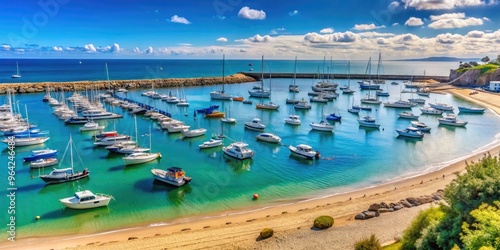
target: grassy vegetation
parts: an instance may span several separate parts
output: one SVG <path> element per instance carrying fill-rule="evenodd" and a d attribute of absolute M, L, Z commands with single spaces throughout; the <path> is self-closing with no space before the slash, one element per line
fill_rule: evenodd
<path fill-rule="evenodd" d="M 456 70 L 459 71 L 457 72 L 463 73 L 469 70 L 480 70 L 480 74 L 489 73 L 493 72 L 494 71 L 499 68 L 499 65 L 493 64 L 482 64 L 484 65 L 480 65 L 469 68 L 464 68 Z"/>
<path fill-rule="evenodd" d="M 385 250 L 399 250 L 402 246 L 402 242 L 396 242 L 396 243 L 386 246 L 381 249 Z"/>
<path fill-rule="evenodd" d="M 318 229 L 326 229 L 334 225 L 334 219 L 330 216 L 324 215 L 326 216 L 321 216 L 315 219 L 314 222 L 314 227 Z"/>

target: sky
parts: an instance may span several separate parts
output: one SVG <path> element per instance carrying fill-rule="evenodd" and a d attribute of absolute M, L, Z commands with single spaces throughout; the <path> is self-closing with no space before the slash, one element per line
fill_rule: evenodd
<path fill-rule="evenodd" d="M 248 0 L 99 0 L 24 0 L 20 1 L 0 0 L 0 56 L 12 58 L 106 58 L 197 59 L 201 58 L 216 59 L 225 54 L 227 59 L 254 59 L 263 55 L 271 59 L 322 59 L 325 55 L 340 60 L 362 60 L 381 52 L 386 59 L 401 59 L 443 56 L 452 57 L 496 57 L 500 50 L 500 0 L 383 0 L 379 1 L 361 0 L 342 1 L 338 0 Z"/>

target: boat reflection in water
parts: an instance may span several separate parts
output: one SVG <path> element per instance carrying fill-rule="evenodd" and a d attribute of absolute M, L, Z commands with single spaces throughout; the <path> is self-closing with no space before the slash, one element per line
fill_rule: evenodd
<path fill-rule="evenodd" d="M 253 161 L 250 157 L 250 159 L 238 160 L 228 156 L 224 154 L 224 159 L 227 165 L 228 165 L 232 168 L 235 173 L 241 173 L 245 172 L 250 171 L 250 168 L 253 163 Z"/>

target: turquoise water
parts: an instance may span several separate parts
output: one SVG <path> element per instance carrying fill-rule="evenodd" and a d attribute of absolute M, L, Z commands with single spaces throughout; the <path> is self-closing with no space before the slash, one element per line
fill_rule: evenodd
<path fill-rule="evenodd" d="M 175 219 L 221 211 L 255 208 L 292 200 L 323 196 L 374 185 L 440 168 L 445 163 L 470 154 L 487 144 L 499 140 L 500 125 L 498 116 L 489 110 L 483 115 L 458 115 L 459 119 L 469 121 L 467 128 L 439 127 L 436 116 L 421 116 L 420 120 L 433 128 L 422 140 L 398 138 L 395 129 L 408 127 L 409 120 L 397 119 L 399 110 L 375 106 L 371 114 L 382 125 L 379 130 L 361 128 L 356 121 L 358 117 L 346 111 L 353 101 L 357 102 L 368 92 L 358 90 L 353 96 L 341 95 L 331 104 L 313 104 L 312 110 L 297 112 L 302 118 L 302 126 L 294 127 L 285 124 L 284 119 L 291 113 L 291 106 L 285 105 L 284 99 L 293 95 L 287 92 L 292 79 L 273 79 L 271 100 L 281 105 L 279 111 L 264 111 L 255 109 L 256 98 L 253 105 L 229 101 L 210 101 L 209 92 L 217 89 L 217 86 L 185 88 L 184 91 L 190 104 L 190 108 L 179 108 L 161 101 L 140 96 L 141 90 L 129 92 L 126 97 L 153 105 L 172 114 L 173 118 L 183 120 L 194 128 L 201 127 L 208 129 L 207 136 L 183 140 L 180 134 L 167 134 L 149 119 L 138 117 L 138 134 L 147 134 L 151 125 L 153 152 L 161 152 L 163 159 L 146 164 L 125 167 L 119 155 L 110 154 L 103 148 L 94 148 L 90 133 L 79 133 L 79 125 L 67 125 L 52 114 L 52 107 L 41 102 L 42 94 L 17 95 L 21 108 L 27 105 L 31 122 L 37 123 L 42 130 L 50 130 L 51 139 L 42 146 L 16 148 L 16 206 L 18 237 L 42 236 L 69 233 L 90 233 L 153 223 L 167 223 Z M 47 147 L 59 150 L 59 158 L 63 155 L 70 133 L 75 142 L 79 156 L 91 172 L 90 178 L 75 182 L 45 186 L 37 170 L 30 170 L 28 165 L 22 162 L 22 157 L 28 156 L 31 150 Z M 266 131 L 279 135 L 285 145 L 308 144 L 320 151 L 324 159 L 307 161 L 292 157 L 286 147 L 258 141 L 254 138 L 259 132 L 245 130 L 243 124 L 256 116 L 267 125 Z M 115 197 L 108 207 L 86 211 L 74 211 L 63 208 L 58 199 L 71 196 L 79 186 L 101 193 L 108 193 Z M 255 152 L 255 158 L 242 162 L 224 157 L 220 148 L 200 151 L 198 145 L 207 140 L 212 133 L 222 132 L 228 136 L 225 146 L 234 140 L 246 141 Z M 150 168 L 166 168 L 172 166 L 182 167 L 193 180 L 189 185 L 176 188 L 154 183 Z M 235 125 L 223 124 L 217 119 L 206 119 L 199 115 L 194 120 L 193 111 L 217 103 L 223 112 L 227 108 L 237 121 Z M 106 106 L 110 110 L 124 115 L 124 119 L 97 121 L 108 129 L 134 135 L 134 118 L 117 107 Z M 336 111 L 342 115 L 342 122 L 335 123 L 334 133 L 311 131 L 308 123 L 320 121 L 322 115 Z M 472 104 L 449 95 L 431 94 L 427 102 L 445 102 L 455 106 Z M 255 83 L 226 85 L 226 91 L 234 95 L 248 96 L 247 92 Z M 400 94 L 400 86 L 386 84 L 391 96 L 382 100 L 411 99 L 410 94 Z M 295 98 L 306 97 L 313 79 L 301 79 L 296 81 L 302 90 Z M 7 193 L 7 172 L 0 171 L 0 194 L 3 198 Z M 1 166 L 7 166 L 8 151 L 4 145 L 0 158 Z M 138 143 L 148 147 L 149 138 L 141 135 Z M 7 211 L 6 199 L 1 198 L 0 209 Z M 157 89 L 160 93 L 177 92 L 177 89 Z M 4 211 L 0 223 L 7 224 L 7 215 Z M 82 165 L 76 156 L 75 168 L 81 170 Z M 256 202 L 250 198 L 256 192 L 261 197 Z M 62 165 L 70 164 L 67 155 Z M 340 87 L 347 82 L 339 79 Z M 416 106 L 412 112 L 420 114 Z M 35 220 L 36 215 L 41 216 L 41 220 Z"/>

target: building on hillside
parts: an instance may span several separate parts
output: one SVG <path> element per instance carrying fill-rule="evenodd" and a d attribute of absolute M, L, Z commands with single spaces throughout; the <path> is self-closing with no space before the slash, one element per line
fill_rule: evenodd
<path fill-rule="evenodd" d="M 489 88 L 490 91 L 495 92 L 500 92 L 500 81 L 490 81 Z"/>

